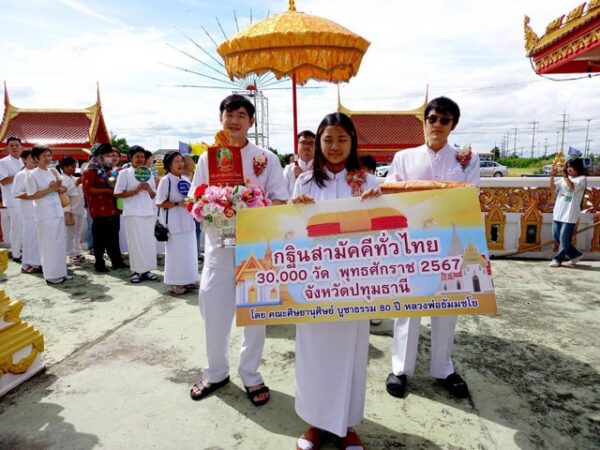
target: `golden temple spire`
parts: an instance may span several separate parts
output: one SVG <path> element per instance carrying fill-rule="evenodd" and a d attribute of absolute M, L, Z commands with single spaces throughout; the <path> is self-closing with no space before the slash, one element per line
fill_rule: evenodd
<path fill-rule="evenodd" d="M 4 81 L 4 100 L 5 108 L 9 108 L 8 107 L 10 104 L 9 98 L 6 81 Z"/>
<path fill-rule="evenodd" d="M 296 11 L 295 0 L 289 0 L 289 11 Z"/>

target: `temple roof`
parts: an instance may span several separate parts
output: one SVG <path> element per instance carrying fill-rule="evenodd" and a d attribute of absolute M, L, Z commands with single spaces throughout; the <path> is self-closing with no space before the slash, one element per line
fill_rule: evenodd
<path fill-rule="evenodd" d="M 600 72 L 600 0 L 591 0 L 586 6 L 585 2 L 573 9 L 567 15 L 562 15 L 550 22 L 547 26 L 544 34 L 540 38 L 529 25 L 530 19 L 527 15 L 524 22 L 525 48 L 528 56 L 534 60 L 537 73 L 579 73 Z"/>
<path fill-rule="evenodd" d="M 421 146 L 425 140 L 424 135 L 423 116 L 427 101 L 427 95 L 422 106 L 416 109 L 407 111 L 354 111 L 344 107 L 338 99 L 338 110 L 351 117 L 357 132 L 359 153 L 364 154 L 372 154 L 379 162 L 392 160 L 394 154 L 397 150 Z"/>
<path fill-rule="evenodd" d="M 81 148 L 89 148 L 95 143 L 110 142 L 110 137 L 103 116 L 99 93 L 98 90 L 96 103 L 87 108 L 79 109 L 32 109 L 18 108 L 10 103 L 7 87 L 5 83 L 4 113 L 0 127 L 0 143 L 8 137 L 13 136 L 20 138 L 25 148 L 38 144 L 48 145 L 53 150 L 68 150 L 72 152 L 82 152 Z M 87 159 L 87 154 L 82 154 L 82 159 Z"/>

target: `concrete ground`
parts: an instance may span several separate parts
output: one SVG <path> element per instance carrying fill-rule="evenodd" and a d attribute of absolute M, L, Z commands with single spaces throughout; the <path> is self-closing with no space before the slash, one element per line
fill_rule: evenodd
<path fill-rule="evenodd" d="M 198 310 L 196 292 L 179 298 L 169 295 L 161 282 L 130 285 L 126 270 L 97 276 L 89 263 L 74 270 L 75 279 L 58 287 L 47 286 L 39 276 L 21 275 L 13 262 L 0 286 L 9 296 L 26 301 L 22 317 L 44 332 L 46 343 L 45 360 L 49 368 L 0 399 L 0 449 L 118 449 L 141 448 L 180 449 L 293 449 L 296 438 L 307 426 L 294 412 L 294 326 L 269 326 L 262 371 L 272 390 L 272 400 L 261 409 L 250 405 L 236 371 L 240 340 L 239 329 L 234 328 L 232 338 L 232 383 L 205 401 L 191 402 L 188 392 L 204 363 L 203 325 Z M 372 328 L 365 418 L 357 430 L 370 449 L 600 449 L 600 262 L 583 262 L 575 268 L 549 269 L 547 261 L 492 260 L 500 313 L 492 316 L 463 316 L 458 323 L 454 357 L 458 370 L 468 382 L 473 396 L 466 400 L 453 400 L 428 377 L 429 321 L 423 320 L 417 374 L 409 380 L 409 392 L 405 400 L 388 396 L 383 383 L 390 369 L 392 321 Z M 332 442 L 324 448 L 337 448 Z"/>

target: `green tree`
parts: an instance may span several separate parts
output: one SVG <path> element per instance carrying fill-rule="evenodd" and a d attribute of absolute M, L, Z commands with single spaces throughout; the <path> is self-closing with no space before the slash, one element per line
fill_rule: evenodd
<path fill-rule="evenodd" d="M 111 132 L 111 145 L 118 148 L 121 153 L 126 154 L 127 154 L 128 150 L 129 150 L 129 146 L 125 137 L 119 137 L 115 134 Z"/>

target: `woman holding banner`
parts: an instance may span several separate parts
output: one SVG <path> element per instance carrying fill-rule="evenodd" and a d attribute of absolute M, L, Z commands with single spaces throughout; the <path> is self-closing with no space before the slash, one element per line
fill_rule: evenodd
<path fill-rule="evenodd" d="M 298 438 L 296 449 L 307 450 L 319 448 L 330 432 L 341 438 L 340 448 L 360 449 L 364 446 L 353 428 L 362 420 L 364 410 L 368 356 L 369 320 L 303 324 L 297 325 L 296 346 L 296 395 L 295 406 L 297 414 L 312 426 Z M 363 200 L 381 195 L 376 178 L 361 168 L 358 156 L 357 135 L 351 119 L 342 113 L 331 113 L 323 119 L 316 134 L 313 170 L 301 174 L 295 184 L 292 203 L 306 204 L 318 201 L 361 196 Z"/>
<path fill-rule="evenodd" d="M 164 283 L 168 285 L 171 293 L 182 294 L 188 289 L 197 288 L 199 279 L 196 237 L 194 219 L 187 211 L 185 200 L 190 188 L 190 181 L 182 175 L 185 165 L 182 155 L 178 152 L 171 152 L 164 155 L 163 163 L 166 174 L 159 183 L 157 191 L 156 202 L 159 209 L 159 221 L 169 229 L 169 236 L 165 246 L 165 258 Z"/>

